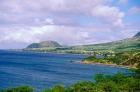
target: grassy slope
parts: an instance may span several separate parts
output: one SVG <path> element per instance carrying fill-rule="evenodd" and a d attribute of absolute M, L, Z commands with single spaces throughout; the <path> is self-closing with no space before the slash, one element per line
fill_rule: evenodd
<path fill-rule="evenodd" d="M 97 44 L 90 45 L 76 46 L 72 47 L 73 51 L 75 49 L 76 50 L 80 49 L 90 51 L 92 50 L 97 51 L 111 51 L 120 52 L 133 50 L 140 49 L 140 37 L 133 37 L 135 38 L 130 38 L 118 41 L 111 42 L 107 43 Z"/>
<path fill-rule="evenodd" d="M 74 46 L 70 47 L 52 47 L 36 48 L 27 48 L 23 50 L 27 50 L 40 51 L 44 52 L 46 51 L 51 52 L 66 53 L 83 53 L 94 52 L 98 51 L 96 52 L 111 52 L 109 51 L 118 52 L 122 52 L 127 51 L 136 50 L 140 49 L 140 37 L 132 37 L 134 38 L 130 38 L 118 41 L 111 42 L 99 44 L 87 45 Z"/>

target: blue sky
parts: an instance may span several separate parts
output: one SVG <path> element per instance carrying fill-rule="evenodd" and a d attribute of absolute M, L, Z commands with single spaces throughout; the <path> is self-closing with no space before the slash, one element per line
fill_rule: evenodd
<path fill-rule="evenodd" d="M 30 43 L 51 40 L 57 41 L 63 45 L 73 45 L 92 44 L 108 42 L 122 39 L 131 37 L 135 34 L 140 31 L 140 0 L 35 0 L 30 0 L 26 1 L 18 0 L 0 0 L 0 49 L 23 48 L 30 44 Z"/>

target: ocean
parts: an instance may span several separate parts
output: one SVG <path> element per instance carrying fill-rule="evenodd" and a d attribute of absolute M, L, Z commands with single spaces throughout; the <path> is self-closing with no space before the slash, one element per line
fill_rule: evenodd
<path fill-rule="evenodd" d="M 0 53 L 0 89 L 25 85 L 31 86 L 36 88 L 36 90 L 39 90 L 51 87 L 55 85 L 60 84 L 64 85 L 66 87 L 71 85 L 74 83 L 82 81 L 94 81 L 94 76 L 97 74 L 114 74 L 118 72 L 127 73 L 128 73 L 128 70 L 124 68 L 113 67 L 109 66 L 92 64 L 85 64 L 75 63 L 71 61 L 79 61 L 86 57 L 86 55 L 82 55 L 78 54 L 79 55 L 73 54 L 64 54 L 44 53 L 27 52 L 13 51 L 7 51 L 1 50 Z"/>

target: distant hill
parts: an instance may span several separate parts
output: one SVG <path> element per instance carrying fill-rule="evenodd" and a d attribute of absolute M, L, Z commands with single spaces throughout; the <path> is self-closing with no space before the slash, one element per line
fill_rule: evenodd
<path fill-rule="evenodd" d="M 125 39 L 123 40 L 115 41 L 106 43 L 96 44 L 86 45 L 72 46 L 68 47 L 62 46 L 58 43 L 54 41 L 46 41 L 38 43 L 33 43 L 31 44 L 25 49 L 24 50 L 40 51 L 45 52 L 50 52 L 65 53 L 90 53 L 94 52 L 92 53 L 97 52 L 120 52 L 136 50 L 140 50 L 140 32 L 138 33 L 134 36 L 135 37 Z"/>
<path fill-rule="evenodd" d="M 76 46 L 72 47 L 72 49 L 82 49 L 88 51 L 112 51 L 119 52 L 128 51 L 140 49 L 140 32 L 138 32 L 134 37 L 121 40 L 117 41 L 110 42 L 106 43 L 96 44 L 90 45 Z"/>
<path fill-rule="evenodd" d="M 75 49 L 77 49 L 75 50 L 80 49 L 88 51 L 113 51 L 117 52 L 128 51 L 140 49 L 140 37 L 132 37 L 134 38 L 130 38 L 118 41 L 111 42 L 99 44 L 88 45 L 78 46 L 74 46 L 72 47 L 73 51 Z"/>
<path fill-rule="evenodd" d="M 140 32 L 139 32 L 133 37 L 140 37 Z"/>
<path fill-rule="evenodd" d="M 54 47 L 60 47 L 62 46 L 58 43 L 54 41 L 42 41 L 44 42 L 37 43 L 33 43 L 26 47 L 29 48 L 41 48 Z"/>

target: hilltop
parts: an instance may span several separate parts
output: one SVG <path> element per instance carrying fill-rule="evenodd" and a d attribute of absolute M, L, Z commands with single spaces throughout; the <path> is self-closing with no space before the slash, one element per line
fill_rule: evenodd
<path fill-rule="evenodd" d="M 37 43 L 33 43 L 26 47 L 29 49 L 30 48 L 41 48 L 54 47 L 61 47 L 61 45 L 55 41 L 42 41 L 44 42 Z"/>

